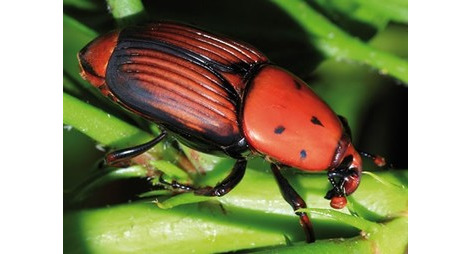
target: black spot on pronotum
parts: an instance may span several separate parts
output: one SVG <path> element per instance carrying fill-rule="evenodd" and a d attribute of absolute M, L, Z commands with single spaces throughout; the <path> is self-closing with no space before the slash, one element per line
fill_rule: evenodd
<path fill-rule="evenodd" d="M 321 122 L 317 117 L 313 116 L 311 119 L 311 122 L 316 125 L 320 125 L 320 126 L 324 127 L 322 123 Z"/>
<path fill-rule="evenodd" d="M 284 132 L 285 129 L 286 128 L 281 125 L 279 126 L 274 129 L 274 133 L 276 134 L 280 134 Z"/>
<path fill-rule="evenodd" d="M 301 88 L 301 84 L 296 80 L 294 80 L 294 81 L 296 88 L 296 89 L 300 90 Z"/>
<path fill-rule="evenodd" d="M 301 159 L 305 159 L 307 156 L 307 154 L 305 150 L 304 149 L 300 151 L 300 157 Z"/>

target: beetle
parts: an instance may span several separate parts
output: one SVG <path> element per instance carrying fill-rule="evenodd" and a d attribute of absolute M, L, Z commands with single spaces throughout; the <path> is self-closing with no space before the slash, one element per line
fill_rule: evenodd
<path fill-rule="evenodd" d="M 306 83 L 288 71 L 270 62 L 266 56 L 249 44 L 211 33 L 192 26 L 175 22 L 166 21 L 143 24 L 112 31 L 93 40 L 78 53 L 78 58 L 82 77 L 98 89 L 107 97 L 128 110 L 157 124 L 163 130 L 159 136 L 142 145 L 110 152 L 105 159 L 107 164 L 114 165 L 143 153 L 158 143 L 169 133 L 175 136 L 182 143 L 201 152 L 228 156 L 237 160 L 229 175 L 215 186 L 198 188 L 175 183 L 167 184 L 199 195 L 214 196 L 224 196 L 242 180 L 249 156 L 259 155 L 271 162 L 271 169 L 284 198 L 295 211 L 308 207 L 302 198 L 282 175 L 281 168 L 292 167 L 308 172 L 326 171 L 333 188 L 325 195 L 333 208 L 342 209 L 346 204 L 346 196 L 351 195 L 359 186 L 362 168 L 361 154 L 372 158 L 378 166 L 386 165 L 382 157 L 356 151 L 351 140 L 351 131 L 345 118 L 336 114 Z M 315 242 L 312 224 L 307 214 L 303 212 L 296 212 L 306 235 L 306 242 Z"/>

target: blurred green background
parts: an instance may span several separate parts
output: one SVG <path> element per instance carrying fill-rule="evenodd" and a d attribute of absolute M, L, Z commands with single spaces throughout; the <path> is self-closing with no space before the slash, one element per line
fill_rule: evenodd
<path fill-rule="evenodd" d="M 407 1 L 398 0 L 378 1 L 348 0 L 268 1 L 219 1 L 215 0 L 179 1 L 142 1 L 145 12 L 135 15 L 134 20 L 174 20 L 191 24 L 250 43 L 269 57 L 271 61 L 291 71 L 307 82 L 337 113 L 346 117 L 351 125 L 354 144 L 358 149 L 382 155 L 397 169 L 408 169 L 408 100 L 407 79 L 398 77 L 386 67 L 377 68 L 369 59 L 376 51 L 383 52 L 405 63 L 402 67 L 407 69 Z M 152 185 L 144 178 L 127 178 L 113 181 L 95 191 L 92 197 L 79 204 L 69 204 L 70 194 L 97 172 L 107 144 L 98 145 L 99 141 L 89 137 L 84 130 L 65 123 L 63 136 L 64 152 L 64 212 L 67 216 L 64 220 L 64 251 L 69 252 L 107 252 L 102 249 L 88 249 L 76 240 L 87 235 L 67 234 L 68 230 L 77 229 L 82 209 L 105 207 L 111 204 L 119 204 L 138 199 L 137 195 L 150 189 Z M 103 111 L 119 120 L 152 134 L 152 127 L 146 122 L 124 111 L 102 98 L 85 82 L 80 79 L 76 53 L 97 35 L 133 21 L 113 18 L 106 1 L 64 0 L 64 92 Z M 325 24 L 312 21 L 310 25 L 323 31 L 313 33 L 292 14 L 287 11 L 286 5 L 296 7 L 299 3 L 326 20 Z M 374 166 L 366 159 L 364 168 L 373 170 Z M 331 26 L 342 31 L 344 35 L 329 30 Z M 348 230 L 345 236 L 353 236 L 355 231 Z M 250 165 L 264 164 L 262 162 L 254 162 Z M 299 12 L 298 16 L 309 16 L 303 13 Z M 69 118 L 64 111 L 64 119 Z M 228 161 L 227 168 L 231 165 Z"/>

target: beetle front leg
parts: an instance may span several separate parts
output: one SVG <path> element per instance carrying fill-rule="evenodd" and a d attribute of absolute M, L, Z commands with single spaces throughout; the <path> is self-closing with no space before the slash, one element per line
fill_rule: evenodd
<path fill-rule="evenodd" d="M 147 151 L 159 143 L 166 135 L 166 131 L 162 130 L 160 135 L 148 142 L 143 144 L 128 148 L 118 150 L 111 152 L 106 155 L 105 161 L 106 165 L 113 166 L 119 166 L 133 158 Z"/>
<path fill-rule="evenodd" d="M 308 208 L 305 202 L 302 198 L 289 183 L 283 176 L 280 171 L 280 166 L 275 164 L 271 164 L 271 169 L 275 177 L 282 194 L 283 198 L 290 204 L 294 211 L 295 211 L 301 208 Z M 307 243 L 315 242 L 315 236 L 313 231 L 313 227 L 309 217 L 307 213 L 303 212 L 296 212 L 300 219 L 300 223 L 305 232 L 306 238 Z"/>

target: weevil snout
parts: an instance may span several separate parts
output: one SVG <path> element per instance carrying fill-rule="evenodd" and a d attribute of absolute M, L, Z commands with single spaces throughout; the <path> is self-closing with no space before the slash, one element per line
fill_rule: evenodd
<path fill-rule="evenodd" d="M 331 200 L 330 204 L 332 208 L 339 209 L 344 208 L 347 204 L 346 196 L 348 196 L 355 192 L 358 187 L 360 183 L 361 176 L 362 170 L 362 161 L 360 156 L 358 152 L 350 145 L 346 151 L 346 155 L 340 165 L 333 169 L 328 172 L 328 178 L 331 183 L 333 187 L 326 195 L 325 198 Z"/>

